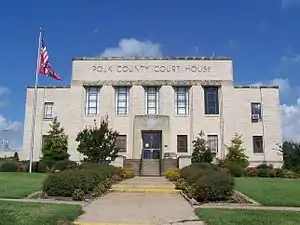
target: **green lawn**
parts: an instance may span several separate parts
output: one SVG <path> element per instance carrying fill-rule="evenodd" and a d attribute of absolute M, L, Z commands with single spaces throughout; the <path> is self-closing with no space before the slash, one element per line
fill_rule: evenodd
<path fill-rule="evenodd" d="M 83 212 L 80 206 L 76 205 L 69 205 L 47 204 L 28 203 L 8 202 L 0 202 L 0 225 L 57 225 L 59 221 L 73 221 L 79 217 Z"/>
<path fill-rule="evenodd" d="M 46 176 L 46 174 L 40 173 L 31 173 L 33 174 L 24 173 L 0 172 L 0 198 L 22 198 L 38 190 L 42 187 L 42 183 Z"/>
<path fill-rule="evenodd" d="M 292 179 L 268 178 L 247 178 L 241 177 L 243 178 L 236 178 L 236 189 L 241 192 L 253 199 L 264 205 L 273 206 L 300 206 L 300 196 L 299 192 L 300 188 L 300 180 Z"/>
<path fill-rule="evenodd" d="M 197 215 L 199 216 L 201 220 L 205 221 L 207 225 L 300 225 L 300 212 L 291 212 L 269 211 L 248 210 L 222 209 L 208 209 L 198 208 L 196 211 Z"/>

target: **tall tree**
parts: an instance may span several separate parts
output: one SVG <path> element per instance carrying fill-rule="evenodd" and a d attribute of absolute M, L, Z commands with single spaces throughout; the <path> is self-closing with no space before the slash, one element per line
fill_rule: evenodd
<path fill-rule="evenodd" d="M 191 159 L 192 163 L 211 163 L 213 159 L 213 156 L 211 152 L 211 149 L 208 148 L 207 142 L 204 138 L 204 133 L 205 132 L 201 131 L 200 132 L 195 140 L 193 140 L 193 150 L 192 157 Z"/>
<path fill-rule="evenodd" d="M 278 146 L 280 147 L 280 151 L 283 155 L 283 162 L 284 160 L 283 168 L 299 173 L 300 171 L 300 144 L 293 141 L 287 141 L 283 142 L 282 146 Z"/>
<path fill-rule="evenodd" d="M 76 150 L 81 153 L 85 156 L 85 160 L 91 162 L 96 163 L 100 163 L 105 162 L 109 157 L 112 161 L 117 157 L 119 150 L 117 146 L 117 138 L 119 133 L 113 129 L 109 127 L 109 123 L 108 116 L 103 117 L 105 118 L 101 118 L 100 124 L 99 128 L 97 125 L 95 120 L 95 125 L 91 127 L 87 127 L 78 133 L 76 140 L 79 144 Z"/>
<path fill-rule="evenodd" d="M 43 156 L 42 156 L 41 160 L 49 163 L 50 164 L 55 161 L 68 160 L 70 155 L 68 153 L 68 136 L 64 133 L 64 128 L 60 127 L 60 123 L 57 118 L 58 117 L 55 117 L 50 125 L 50 129 L 47 134 L 44 137 L 42 149 Z"/>
<path fill-rule="evenodd" d="M 226 146 L 228 153 L 225 158 L 225 162 L 226 160 L 227 162 L 237 164 L 244 168 L 248 167 L 249 165 L 248 157 L 245 153 L 246 149 L 242 147 L 243 142 L 242 140 L 242 136 L 236 133 L 233 138 L 232 137 L 231 144 L 228 146 Z"/>

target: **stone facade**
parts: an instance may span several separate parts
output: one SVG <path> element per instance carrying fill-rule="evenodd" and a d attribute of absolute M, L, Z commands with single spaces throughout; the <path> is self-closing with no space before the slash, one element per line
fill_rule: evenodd
<path fill-rule="evenodd" d="M 168 152 L 173 152 L 179 155 L 190 155 L 192 151 L 192 141 L 202 129 L 205 135 L 217 135 L 217 151 L 216 156 L 220 158 L 224 157 L 226 153 L 225 145 L 229 144 L 231 139 L 236 132 L 243 135 L 244 146 L 251 162 L 254 166 L 263 162 L 271 163 L 277 167 L 282 166 L 282 156 L 276 151 L 277 145 L 281 143 L 281 129 L 278 86 L 234 86 L 233 79 L 232 61 L 227 58 L 186 58 L 81 58 L 73 59 L 71 85 L 66 87 L 39 87 L 37 96 L 38 100 L 36 121 L 34 151 L 34 160 L 38 160 L 41 154 L 42 135 L 46 134 L 51 120 L 44 119 L 45 102 L 52 102 L 53 116 L 57 116 L 69 137 L 69 151 L 72 160 L 79 160 L 83 157 L 76 151 L 77 144 L 75 140 L 77 133 L 85 127 L 93 124 L 95 118 L 98 122 L 101 117 L 107 114 L 110 118 L 111 124 L 121 135 L 126 135 L 126 152 L 121 153 L 128 159 L 137 159 L 141 157 L 141 151 L 144 147 L 141 132 L 148 130 L 153 130 L 162 132 L 161 143 L 161 156 Z M 28 86 L 27 91 L 22 155 L 29 155 L 30 149 L 33 106 L 34 88 Z M 87 89 L 90 85 L 99 87 L 98 110 L 97 114 L 91 115 L 86 114 Z M 218 113 L 212 114 L 206 114 L 206 96 L 203 88 L 211 86 L 218 87 L 217 97 L 218 107 Z M 157 86 L 158 90 L 156 115 L 147 115 L 145 91 L 147 86 Z M 186 114 L 180 115 L 176 112 L 175 87 L 187 87 L 188 102 L 186 106 L 187 110 Z M 117 108 L 116 87 L 124 87 L 128 87 L 127 104 L 127 115 L 117 115 Z M 252 121 L 251 103 L 259 103 L 261 107 L 261 117 L 257 122 Z M 177 135 L 187 135 L 187 152 L 178 152 Z M 259 136 L 262 140 L 263 151 L 254 153 L 254 146 L 253 136 Z"/>

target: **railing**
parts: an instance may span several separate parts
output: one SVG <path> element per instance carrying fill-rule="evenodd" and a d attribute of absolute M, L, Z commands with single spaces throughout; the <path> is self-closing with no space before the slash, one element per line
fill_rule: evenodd
<path fill-rule="evenodd" d="M 143 155 L 143 148 L 141 151 L 140 161 L 139 170 L 139 174 L 141 177 L 142 173 L 142 169 Z"/>

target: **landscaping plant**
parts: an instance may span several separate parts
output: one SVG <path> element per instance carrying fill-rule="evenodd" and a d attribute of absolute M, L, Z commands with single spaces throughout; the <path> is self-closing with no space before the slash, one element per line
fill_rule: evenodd
<path fill-rule="evenodd" d="M 82 153 L 85 157 L 85 161 L 89 162 L 98 163 L 105 163 L 108 159 L 113 160 L 117 157 L 119 150 L 117 146 L 117 142 L 118 132 L 111 128 L 109 126 L 108 116 L 103 117 L 105 118 L 101 118 L 100 126 L 97 127 L 96 120 L 94 126 L 85 128 L 79 132 L 76 138 L 76 141 L 79 142 L 77 149 L 78 152 Z"/>
<path fill-rule="evenodd" d="M 192 157 L 191 159 L 192 163 L 211 163 L 213 159 L 213 156 L 210 149 L 208 147 L 207 142 L 204 138 L 204 134 L 201 130 L 198 136 L 194 141 L 193 139 L 193 150 Z"/>

